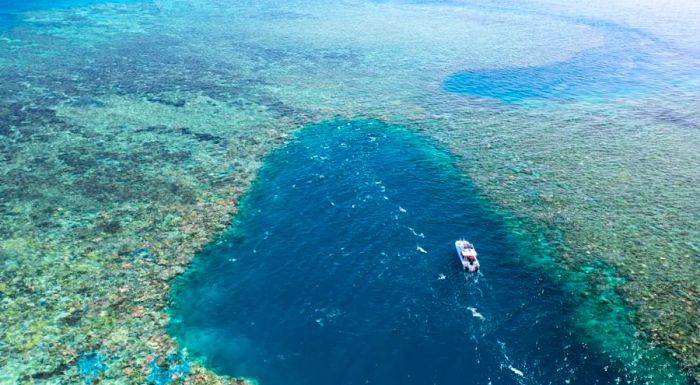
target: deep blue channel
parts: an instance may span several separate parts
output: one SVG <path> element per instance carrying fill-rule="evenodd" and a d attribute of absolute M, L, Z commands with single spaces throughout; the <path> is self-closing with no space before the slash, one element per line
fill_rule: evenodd
<path fill-rule="evenodd" d="M 270 154 L 230 229 L 217 241 L 196 256 L 192 268 L 177 283 L 173 293 L 173 318 L 170 331 L 190 352 L 221 373 L 255 378 L 265 385 L 392 384 L 548 384 L 608 384 L 626 376 L 612 359 L 585 346 L 572 328 L 572 308 L 564 293 L 554 284 L 523 265 L 527 248 L 507 233 L 503 224 L 481 201 L 473 186 L 459 174 L 451 157 L 424 138 L 405 129 L 370 120 L 324 122 L 304 128 L 290 144 Z M 482 266 L 482 275 L 466 275 L 461 269 L 452 242 L 464 236 L 476 245 Z"/>

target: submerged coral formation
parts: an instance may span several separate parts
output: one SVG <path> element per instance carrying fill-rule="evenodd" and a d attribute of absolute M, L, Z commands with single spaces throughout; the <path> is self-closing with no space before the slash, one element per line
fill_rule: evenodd
<path fill-rule="evenodd" d="M 66 124 L 56 118 L 57 132 L 43 122 L 44 135 L 57 139 L 24 141 L 19 134 L 8 152 L 15 158 L 3 179 L 3 238 L 1 242 L 3 311 L 2 325 L 4 381 L 43 379 L 92 383 L 98 377 L 102 383 L 124 383 L 124 378 L 137 383 L 147 377 L 152 383 L 165 384 L 167 378 L 189 376 L 197 383 L 217 383 L 194 363 L 188 371 L 182 358 L 175 359 L 178 349 L 164 333 L 168 320 L 165 312 L 169 280 L 182 271 L 194 251 L 224 227 L 235 209 L 235 202 L 254 175 L 258 154 L 283 137 L 269 127 L 264 135 L 251 128 L 242 137 L 231 132 L 220 139 L 235 145 L 211 143 L 215 125 L 206 133 L 163 125 L 156 128 L 147 121 L 131 125 L 121 118 L 119 127 L 110 126 L 109 120 L 101 120 L 105 126 L 89 129 L 73 120 L 72 131 L 64 131 Z M 250 142 L 258 143 L 248 146 L 245 154 L 232 158 L 229 153 L 235 146 Z M 170 123 L 153 112 L 136 111 L 137 116 L 147 116 L 160 123 Z M 19 168 L 26 159 L 38 166 L 29 173 Z M 126 137 L 118 135 L 125 130 L 132 131 Z M 204 110 L 206 119 L 211 119 L 210 111 Z M 156 357 L 169 357 L 161 364 Z M 223 123 L 231 116 L 223 115 Z"/>
<path fill-rule="evenodd" d="M 184 270 L 194 253 L 225 229 L 265 155 L 285 142 L 288 134 L 306 123 L 335 116 L 369 116 L 415 128 L 440 141 L 462 158 L 461 168 L 485 196 L 512 218 L 513 229 L 543 248 L 537 266 L 569 283 L 580 304 L 580 329 L 602 348 L 654 383 L 683 383 L 676 371 L 666 357 L 669 350 L 695 380 L 700 380 L 699 188 L 700 184 L 698 85 L 690 80 L 645 93 L 593 101 L 580 98 L 506 106 L 497 101 L 446 92 L 440 85 L 453 72 L 480 68 L 536 66 L 562 62 L 606 42 L 604 29 L 544 13 L 438 5 L 269 3 L 226 5 L 210 0 L 157 1 L 26 11 L 0 32 L 0 367 L 0 383 L 162 383 L 223 384 L 247 381 L 219 377 L 188 358 L 166 332 L 170 280 Z M 685 39 L 666 45 L 644 36 L 645 46 L 660 51 L 658 57 L 683 56 L 691 67 L 699 62 Z M 687 4 L 687 15 L 700 15 L 700 11 Z"/>

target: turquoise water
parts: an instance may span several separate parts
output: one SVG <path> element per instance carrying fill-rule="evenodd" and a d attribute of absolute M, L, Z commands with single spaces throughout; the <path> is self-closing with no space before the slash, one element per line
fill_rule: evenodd
<path fill-rule="evenodd" d="M 57 8 L 78 7 L 96 3 L 125 3 L 135 0 L 36 0 L 24 1 L 0 0 L 0 13 L 12 13 L 30 10 L 45 9 Z"/>
<path fill-rule="evenodd" d="M 0 27 L 8 27 L 16 14 L 26 11 L 58 8 L 79 7 L 100 2 L 119 3 L 131 2 L 136 0 L 110 0 L 106 1 L 94 0 L 36 0 L 24 1 L 0 0 Z"/>
<path fill-rule="evenodd" d="M 694 57 L 678 56 L 668 44 L 642 31 L 603 21 L 583 19 L 575 19 L 571 21 L 591 26 L 605 32 L 605 42 L 602 47 L 589 49 L 575 55 L 568 60 L 547 65 L 520 67 L 491 68 L 463 71 L 450 75 L 443 83 L 444 88 L 448 91 L 495 99 L 508 103 L 517 103 L 532 99 L 555 101 L 572 100 L 579 98 L 599 99 L 625 95 L 654 92 L 680 84 L 692 74 L 697 74 L 698 59 Z"/>
<path fill-rule="evenodd" d="M 229 383 L 215 373 L 250 376 L 264 384 L 396 383 L 401 384 L 686 384 L 681 367 L 700 380 L 697 198 L 700 194 L 699 69 L 700 3 L 687 0 L 641 6 L 627 1 L 412 1 L 183 1 L 0 0 L 0 299 L 0 384 L 35 382 L 70 384 Z M 480 253 L 483 275 L 462 274 L 452 244 L 459 236 L 472 240 Z M 329 120 L 369 116 L 377 120 Z M 657 263 L 639 262 L 660 253 Z"/>
<path fill-rule="evenodd" d="M 363 383 L 406 384 L 582 384 L 637 383 L 613 359 L 592 350 L 576 338 L 572 323 L 572 305 L 559 287 L 523 265 L 528 251 L 505 231 L 502 222 L 484 206 L 473 186 L 453 167 L 453 159 L 422 138 L 403 129 L 372 120 L 326 122 L 305 128 L 292 143 L 270 155 L 231 229 L 199 255 L 172 297 L 176 304 L 171 331 L 191 353 L 204 357 L 208 365 L 225 374 L 250 376 L 265 384 L 342 384 Z M 473 241 L 479 253 L 483 274 L 467 276 L 461 268 L 452 243 L 461 236 Z"/>

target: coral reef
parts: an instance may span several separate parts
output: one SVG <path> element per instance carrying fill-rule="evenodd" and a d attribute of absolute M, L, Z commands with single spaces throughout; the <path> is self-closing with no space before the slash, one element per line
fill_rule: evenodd
<path fill-rule="evenodd" d="M 249 381 L 219 377 L 188 357 L 166 333 L 170 280 L 185 269 L 193 254 L 228 226 L 264 155 L 287 140 L 287 135 L 307 122 L 337 116 L 368 116 L 412 127 L 443 143 L 462 159 L 461 168 L 485 196 L 512 218 L 514 231 L 555 252 L 542 252 L 537 267 L 572 284 L 572 294 L 580 300 L 581 328 L 595 342 L 635 370 L 644 371 L 647 363 L 670 352 L 696 380 L 700 380 L 700 313 L 698 188 L 700 184 L 698 82 L 685 82 L 643 94 L 592 101 L 583 99 L 505 106 L 495 101 L 448 93 L 440 87 L 446 76 L 459 70 L 552 64 L 606 43 L 604 29 L 539 13 L 523 13 L 469 7 L 363 3 L 323 5 L 266 3 L 223 6 L 217 1 L 203 0 L 157 1 L 26 11 L 0 32 L 0 368 L 0 383 L 143 383 L 234 384 Z M 685 38 L 662 48 L 653 38 L 647 46 L 687 58 L 690 68 L 698 62 Z"/>

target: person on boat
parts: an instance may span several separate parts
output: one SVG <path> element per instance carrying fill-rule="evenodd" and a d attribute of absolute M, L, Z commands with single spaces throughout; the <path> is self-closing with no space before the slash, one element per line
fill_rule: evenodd
<path fill-rule="evenodd" d="M 471 260 L 475 259 L 476 255 L 476 252 L 471 244 L 467 243 L 465 244 L 468 246 L 464 246 L 461 250 L 461 255 L 463 259 L 467 259 L 471 258 Z"/>
<path fill-rule="evenodd" d="M 478 271 L 479 269 L 479 264 L 474 255 L 469 255 L 471 256 L 467 257 L 468 263 L 468 267 L 469 271 L 474 272 Z"/>
<path fill-rule="evenodd" d="M 472 244 L 467 241 L 463 241 L 460 246 L 461 252 L 460 250 L 460 255 L 463 261 L 466 261 L 467 263 L 465 267 L 471 272 L 476 272 L 479 268 L 479 264 L 476 258 L 476 252 Z"/>

